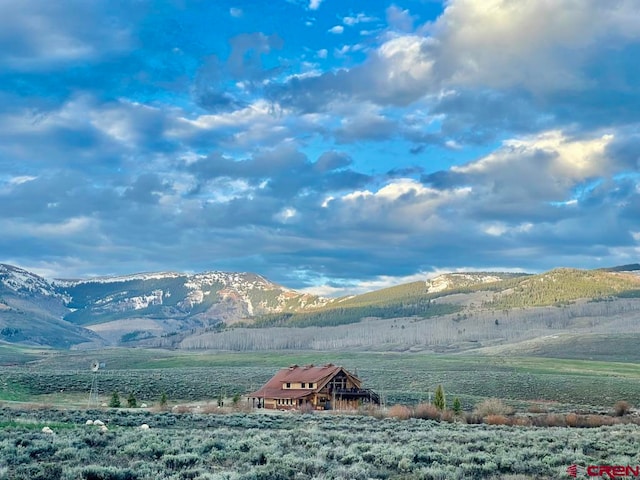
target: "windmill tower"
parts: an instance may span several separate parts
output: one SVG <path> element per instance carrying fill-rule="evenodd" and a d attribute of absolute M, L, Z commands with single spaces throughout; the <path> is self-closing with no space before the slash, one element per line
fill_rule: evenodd
<path fill-rule="evenodd" d="M 88 407 L 96 407 L 99 405 L 98 400 L 98 384 L 97 380 L 98 372 L 100 368 L 100 363 L 95 359 L 91 364 L 92 380 L 88 404 Z"/>

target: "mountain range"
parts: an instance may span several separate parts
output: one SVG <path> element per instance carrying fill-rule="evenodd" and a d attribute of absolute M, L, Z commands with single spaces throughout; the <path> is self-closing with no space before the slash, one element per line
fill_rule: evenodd
<path fill-rule="evenodd" d="M 253 273 L 208 272 L 193 274 L 164 272 L 75 280 L 49 280 L 15 266 L 0 264 L 0 342 L 59 348 L 101 348 L 107 346 L 158 346 L 176 348 L 214 348 L 227 337 L 246 343 L 251 338 L 286 337 L 289 348 L 306 347 L 291 339 L 300 336 L 301 327 L 309 327 L 349 337 L 349 329 L 376 319 L 390 325 L 398 319 L 439 322 L 446 318 L 453 325 L 476 315 L 495 316 L 495 322 L 524 318 L 541 309 L 550 309 L 546 318 L 553 318 L 557 311 L 591 312 L 600 312 L 605 302 L 609 312 L 626 311 L 627 316 L 640 311 L 634 297 L 640 297 L 640 265 L 628 265 L 598 270 L 557 269 L 537 275 L 517 273 L 481 272 L 449 273 L 428 280 L 400 285 L 355 296 L 329 299 L 285 288 Z M 405 338 L 396 333 L 394 339 Z"/>

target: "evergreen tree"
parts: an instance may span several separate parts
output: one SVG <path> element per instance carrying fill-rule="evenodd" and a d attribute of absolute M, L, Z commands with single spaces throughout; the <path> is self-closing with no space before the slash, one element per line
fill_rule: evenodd
<path fill-rule="evenodd" d="M 444 390 L 441 384 L 436 389 L 433 404 L 437 409 L 441 410 L 445 410 L 446 406 L 446 404 Z"/>
<path fill-rule="evenodd" d="M 130 393 L 127 399 L 127 406 L 130 408 L 136 408 L 137 406 L 137 401 L 133 393 Z"/>
<path fill-rule="evenodd" d="M 452 407 L 455 414 L 458 415 L 462 413 L 462 408 L 461 403 L 458 397 L 455 397 L 453 401 L 453 405 Z"/>
<path fill-rule="evenodd" d="M 167 396 L 165 392 L 163 392 L 160 397 L 160 401 L 159 402 L 162 409 L 166 408 L 167 406 L 168 401 Z"/>
<path fill-rule="evenodd" d="M 117 391 L 114 391 L 112 395 L 109 403 L 109 407 L 114 408 L 119 408 L 121 407 L 121 403 L 119 395 Z"/>

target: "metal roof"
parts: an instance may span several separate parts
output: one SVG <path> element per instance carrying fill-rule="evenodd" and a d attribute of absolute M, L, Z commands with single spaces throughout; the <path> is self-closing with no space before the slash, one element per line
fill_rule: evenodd
<path fill-rule="evenodd" d="M 332 364 L 328 364 L 323 366 L 312 366 L 314 365 L 300 366 L 295 365 L 280 370 L 262 387 L 258 390 L 248 394 L 249 397 L 260 398 L 301 398 L 318 391 L 334 376 L 341 371 L 358 381 L 356 377 L 345 370 L 340 366 L 336 366 Z M 310 383 L 314 384 L 314 388 L 310 389 L 286 389 L 282 387 L 287 383 Z"/>

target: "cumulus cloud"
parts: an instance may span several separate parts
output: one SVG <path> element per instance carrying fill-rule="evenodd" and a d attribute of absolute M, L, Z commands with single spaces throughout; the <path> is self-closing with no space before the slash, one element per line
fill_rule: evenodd
<path fill-rule="evenodd" d="M 134 44 L 129 25 L 116 21 L 108 4 L 95 2 L 89 3 L 79 1 L 42 4 L 38 1 L 26 0 L 17 4 L 3 1 L 3 14 L 0 23 L 0 64 L 7 68 L 24 72 L 42 70 L 58 66 L 63 67 L 74 61 L 92 61 L 116 51 L 123 51 Z M 132 8 L 130 13 L 135 17 L 137 8 Z"/>
<path fill-rule="evenodd" d="M 0 26 L 0 150 L 0 249 L 7 258 L 48 271 L 90 272 L 85 257 L 116 271 L 163 268 L 255 270 L 292 285 L 323 281 L 336 290 L 361 278 L 361 285 L 381 285 L 444 267 L 483 265 L 540 269 L 565 264 L 577 266 L 632 258 L 638 251 L 640 116 L 640 32 L 640 12 L 635 1 L 452 0 L 444 4 L 442 14 L 421 25 L 420 7 L 367 5 L 367 12 L 348 14 L 318 0 L 282 3 L 285 13 L 323 9 L 302 29 L 322 41 L 306 43 L 277 22 L 256 21 L 247 32 L 239 28 L 255 20 L 238 8 L 210 2 L 193 16 L 190 2 L 168 3 L 152 10 L 140 1 L 125 15 L 108 2 L 65 1 L 48 4 L 26 0 L 19 5 L 5 4 Z M 326 32 L 355 36 L 359 25 L 375 22 L 368 37 L 348 44 Z M 211 34 L 210 18 L 227 18 L 231 26 Z"/>
<path fill-rule="evenodd" d="M 637 44 L 639 37 L 640 13 L 635 2 L 625 1 L 609 4 L 591 0 L 583 2 L 566 1 L 554 2 L 491 0 L 487 1 L 457 0 L 448 4 L 443 14 L 428 30 L 438 41 L 434 54 L 437 58 L 439 78 L 457 85 L 477 85 L 498 88 L 521 86 L 533 92 L 585 89 L 590 87 L 589 71 L 585 69 L 612 45 Z"/>
<path fill-rule="evenodd" d="M 640 36 L 634 26 L 640 25 L 640 13 L 633 2 L 604 3 L 598 2 L 525 2 L 458 0 L 449 2 L 439 19 L 413 31 L 410 13 L 392 5 L 387 11 L 387 21 L 398 34 L 381 37 L 385 40 L 370 53 L 366 62 L 348 69 L 335 70 L 303 78 L 292 78 L 283 84 L 273 84 L 268 90 L 269 98 L 281 105 L 307 112 L 327 110 L 329 102 L 349 100 L 372 102 L 382 105 L 409 105 L 421 102 L 436 115 L 442 115 L 441 143 L 452 141 L 462 144 L 479 144 L 492 141 L 503 132 L 528 134 L 572 122 L 590 128 L 616 121 L 639 121 L 640 91 L 632 80 L 640 67 L 623 60 L 637 50 L 640 54 Z"/>
<path fill-rule="evenodd" d="M 386 9 L 386 18 L 387 22 L 392 29 L 397 30 L 403 32 L 411 32 L 413 29 L 413 22 L 414 20 L 410 14 L 409 10 L 399 8 L 395 5 L 392 5 Z"/>
<path fill-rule="evenodd" d="M 466 216 L 482 219 L 508 222 L 547 219 L 551 220 L 561 214 L 553 205 L 572 200 L 581 186 L 603 176 L 609 176 L 620 170 L 618 162 L 606 155 L 607 148 L 613 140 L 613 136 L 605 134 L 600 137 L 588 139 L 571 139 L 556 131 L 551 131 L 526 139 L 506 141 L 501 148 L 483 158 L 465 165 L 452 167 L 449 171 L 430 174 L 423 177 L 423 182 L 438 188 L 450 188 L 463 185 L 471 187 L 470 196 L 475 199 L 468 206 Z"/>

